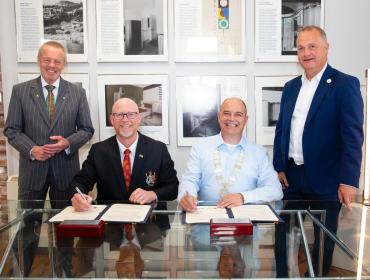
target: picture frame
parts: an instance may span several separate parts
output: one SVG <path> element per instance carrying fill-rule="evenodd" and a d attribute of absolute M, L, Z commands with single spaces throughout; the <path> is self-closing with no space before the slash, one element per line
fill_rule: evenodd
<path fill-rule="evenodd" d="M 207 0 L 203 1 L 195 0 L 176 0 L 174 3 L 175 27 L 175 61 L 180 62 L 215 62 L 238 61 L 245 61 L 245 44 L 246 40 L 245 27 L 245 0 Z"/>
<path fill-rule="evenodd" d="M 36 62 L 39 47 L 46 41 L 53 40 L 60 42 L 66 49 L 68 62 L 86 62 L 88 57 L 87 20 L 86 0 L 71 0 L 67 1 L 51 0 L 15 0 L 16 23 L 17 43 L 17 58 L 18 62 Z"/>
<path fill-rule="evenodd" d="M 100 140 L 103 140 L 115 134 L 114 128 L 111 126 L 109 118 L 111 113 L 112 105 L 117 99 L 125 97 L 132 99 L 138 104 L 140 114 L 142 119 L 139 131 L 144 134 L 155 139 L 163 142 L 169 144 L 168 106 L 168 75 L 98 75 L 98 90 L 100 133 Z"/>
<path fill-rule="evenodd" d="M 246 83 L 246 76 L 177 76 L 176 81 L 177 119 L 177 138 L 178 146 L 193 146 L 201 137 L 205 137 L 215 135 L 220 132 L 217 115 L 220 106 L 224 99 L 231 97 L 238 97 L 245 101 L 247 100 Z"/>
<path fill-rule="evenodd" d="M 298 33 L 304 26 L 313 25 L 324 27 L 324 14 L 325 0 L 255 0 L 255 62 L 297 62 L 297 52 L 296 41 Z"/>
<path fill-rule="evenodd" d="M 255 76 L 255 98 L 256 120 L 256 143 L 261 145 L 270 146 L 274 145 L 275 129 L 279 116 L 280 110 L 281 98 L 284 84 L 296 76 L 271 76 L 267 77 Z"/>
<path fill-rule="evenodd" d="M 97 58 L 98 62 L 141 61 L 168 61 L 167 24 L 167 0 L 132 0 L 112 1 L 96 0 L 97 44 Z"/>

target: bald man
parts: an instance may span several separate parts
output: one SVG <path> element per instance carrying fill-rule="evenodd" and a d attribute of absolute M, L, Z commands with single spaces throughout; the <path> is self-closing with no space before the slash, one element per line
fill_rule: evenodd
<path fill-rule="evenodd" d="M 233 207 L 247 203 L 264 202 L 278 200 L 283 196 L 276 172 L 275 172 L 264 148 L 251 142 L 242 134 L 248 120 L 247 109 L 245 104 L 240 98 L 228 98 L 222 104 L 218 116 L 218 120 L 221 130 L 220 134 L 213 136 L 204 138 L 192 148 L 186 171 L 182 178 L 179 190 L 178 201 L 180 206 L 183 210 L 192 212 L 196 210 L 197 200 L 217 201 L 219 207 Z"/>
<path fill-rule="evenodd" d="M 91 191 L 95 183 L 97 183 L 97 201 L 118 200 L 128 200 L 134 203 L 141 204 L 151 203 L 157 200 L 169 201 L 176 198 L 179 184 L 173 162 L 164 143 L 157 141 L 139 133 L 138 130 L 141 122 L 141 118 L 137 104 L 133 100 L 126 98 L 122 98 L 113 103 L 112 112 L 110 119 L 111 123 L 115 130 L 116 135 L 108 139 L 93 145 L 85 162 L 83 163 L 81 171 L 76 174 L 71 184 L 71 201 L 74 208 L 79 211 L 84 211 L 89 209 L 92 198 L 86 194 Z M 84 195 L 84 199 L 76 190 L 77 186 Z"/>

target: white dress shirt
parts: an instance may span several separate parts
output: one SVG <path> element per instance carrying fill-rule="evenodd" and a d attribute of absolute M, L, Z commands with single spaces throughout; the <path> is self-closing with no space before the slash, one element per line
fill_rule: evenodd
<path fill-rule="evenodd" d="M 304 164 L 302 140 L 303 133 L 306 120 L 313 98 L 322 76 L 327 66 L 327 63 L 320 72 L 309 81 L 304 73 L 302 76 L 302 85 L 299 93 L 297 99 L 291 121 L 290 137 L 289 146 L 289 158 L 293 158 L 296 164 L 300 165 Z"/>
<path fill-rule="evenodd" d="M 123 162 L 124 156 L 124 152 L 127 148 L 128 149 L 131 151 L 130 155 L 131 173 L 133 167 L 135 156 L 137 145 L 139 136 L 137 133 L 137 137 L 135 141 L 130 147 L 126 147 L 116 138 L 119 147 L 121 162 Z"/>

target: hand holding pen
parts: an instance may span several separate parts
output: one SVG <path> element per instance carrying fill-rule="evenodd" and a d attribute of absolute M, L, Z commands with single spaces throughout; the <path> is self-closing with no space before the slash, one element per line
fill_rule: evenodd
<path fill-rule="evenodd" d="M 72 204 L 72 205 L 76 211 L 86 211 L 90 210 L 91 206 L 92 198 L 89 196 L 81 192 L 81 190 L 77 187 L 75 187 L 75 191 L 76 189 L 77 193 L 75 193 L 71 200 Z"/>
<path fill-rule="evenodd" d="M 189 212 L 193 212 L 197 210 L 197 203 L 198 205 L 197 197 L 189 194 L 187 190 L 186 193 L 181 199 L 179 203 L 180 208 L 184 210 L 185 211 Z"/>

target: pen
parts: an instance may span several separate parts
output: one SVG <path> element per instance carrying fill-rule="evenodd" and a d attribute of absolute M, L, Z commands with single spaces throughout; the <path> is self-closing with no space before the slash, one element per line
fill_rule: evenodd
<path fill-rule="evenodd" d="M 77 187 L 75 187 L 76 190 L 84 200 L 88 203 L 87 199 L 86 198 L 79 188 Z"/>

